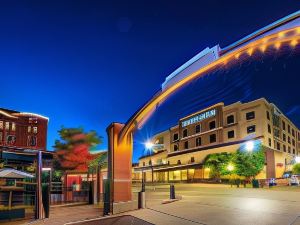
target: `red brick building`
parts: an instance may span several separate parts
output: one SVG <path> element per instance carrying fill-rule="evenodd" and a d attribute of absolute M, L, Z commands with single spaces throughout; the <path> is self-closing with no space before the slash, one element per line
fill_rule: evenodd
<path fill-rule="evenodd" d="M 37 114 L 21 112 L 0 108 L 0 149 L 12 149 L 18 150 L 25 149 L 40 150 L 45 151 L 47 143 L 47 134 L 48 118 Z"/>

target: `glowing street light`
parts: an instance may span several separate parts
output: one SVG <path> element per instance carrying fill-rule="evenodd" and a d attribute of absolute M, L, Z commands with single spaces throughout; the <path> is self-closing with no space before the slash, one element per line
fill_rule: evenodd
<path fill-rule="evenodd" d="M 247 143 L 246 141 L 246 146 L 245 147 L 248 152 L 252 152 L 254 148 L 254 142 L 252 141 L 248 141 Z"/>
<path fill-rule="evenodd" d="M 230 171 L 230 172 L 234 170 L 234 166 L 231 164 L 230 163 L 227 167 L 227 170 Z"/>
<path fill-rule="evenodd" d="M 145 143 L 146 150 L 147 149 L 152 149 L 154 145 L 152 142 L 148 141 Z"/>

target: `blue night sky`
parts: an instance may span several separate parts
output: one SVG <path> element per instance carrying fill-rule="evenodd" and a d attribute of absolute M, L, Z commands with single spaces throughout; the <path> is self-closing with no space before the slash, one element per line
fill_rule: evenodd
<path fill-rule="evenodd" d="M 82 126 L 87 130 L 95 130 L 105 139 L 99 149 L 107 149 L 106 128 L 112 121 L 124 122 L 159 89 L 165 77 L 182 64 L 206 47 L 218 44 L 223 47 L 272 22 L 300 9 L 299 1 L 294 0 L 280 1 L 225 1 L 180 1 L 169 0 L 163 1 L 60 1 L 21 1 L 8 0 L 0 2 L 0 47 L 1 51 L 0 68 L 1 85 L 0 107 L 41 114 L 50 118 L 48 133 L 48 149 L 52 149 L 53 141 L 58 138 L 57 131 L 61 126 L 70 127 Z M 299 111 L 300 107 L 295 104 L 294 110 Z M 288 98 L 289 93 L 281 93 Z"/>

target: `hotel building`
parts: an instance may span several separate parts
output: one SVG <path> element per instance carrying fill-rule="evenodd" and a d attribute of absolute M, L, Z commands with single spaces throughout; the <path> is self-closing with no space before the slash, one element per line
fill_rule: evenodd
<path fill-rule="evenodd" d="M 153 154 L 148 156 L 140 157 L 138 166 L 134 167 L 134 178 L 141 178 L 142 172 L 145 172 L 147 181 L 163 182 L 174 181 L 184 181 L 191 182 L 203 179 L 209 178 L 209 172 L 203 165 L 206 156 L 213 153 L 230 152 L 234 152 L 250 140 L 261 143 L 265 152 L 266 161 L 265 166 L 257 178 L 265 178 L 282 177 L 283 173 L 290 170 L 293 163 L 300 150 L 300 131 L 274 104 L 269 103 L 266 99 L 262 98 L 247 103 L 237 102 L 230 105 L 226 105 L 219 103 L 180 119 L 177 125 L 164 132 L 158 134 L 151 138 L 151 142 L 154 143 Z"/>

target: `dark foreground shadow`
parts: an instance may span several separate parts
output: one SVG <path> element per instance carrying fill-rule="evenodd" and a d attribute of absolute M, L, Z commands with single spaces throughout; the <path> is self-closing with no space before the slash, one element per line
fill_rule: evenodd
<path fill-rule="evenodd" d="M 81 225 L 120 225 L 155 225 L 153 224 L 148 222 L 130 215 L 126 215 L 122 216 L 112 217 L 103 218 L 96 220 L 92 220 L 78 223 L 74 223 L 74 224 Z"/>

